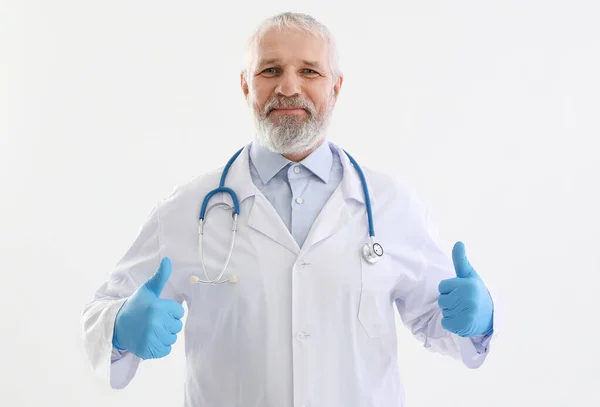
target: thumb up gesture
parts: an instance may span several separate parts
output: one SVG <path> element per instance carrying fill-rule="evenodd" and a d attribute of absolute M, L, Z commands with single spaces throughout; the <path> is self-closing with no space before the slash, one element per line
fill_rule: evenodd
<path fill-rule="evenodd" d="M 444 329 L 463 337 L 471 337 L 483 334 L 490 334 L 493 329 L 493 303 L 490 295 L 483 281 L 473 268 L 466 257 L 464 243 L 458 242 L 453 246 L 452 257 L 456 274 L 455 278 L 444 280 L 439 284 L 439 291 L 438 306 L 442 309 L 443 318 L 441 322 Z"/>
<path fill-rule="evenodd" d="M 157 271 L 146 283 L 141 286 L 127 299 L 118 312 L 115 320 L 112 343 L 117 349 L 129 351 L 142 359 L 161 358 L 168 355 L 171 351 L 171 347 L 176 341 L 177 335 L 181 330 L 183 325 L 181 319 L 185 313 L 181 304 L 172 300 L 160 298 L 161 293 L 172 272 L 172 264 L 168 258 L 163 258 Z"/>

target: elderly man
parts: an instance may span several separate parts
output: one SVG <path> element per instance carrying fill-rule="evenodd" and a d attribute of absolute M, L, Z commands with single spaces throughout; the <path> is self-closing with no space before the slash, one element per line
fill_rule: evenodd
<path fill-rule="evenodd" d="M 394 309 L 398 310 L 404 324 L 427 349 L 459 359 L 469 368 L 478 368 L 487 356 L 494 331 L 494 303 L 480 275 L 469 265 L 462 242 L 457 242 L 450 258 L 441 251 L 432 220 L 425 206 L 405 184 L 374 170 L 361 168 L 350 154 L 325 138 L 327 127 L 342 85 L 335 43 L 328 30 L 309 15 L 285 12 L 264 21 L 250 40 L 240 86 L 257 122 L 254 140 L 236 153 L 224 168 L 200 176 L 177 189 L 154 207 L 134 241 L 90 303 L 85 306 L 82 321 L 85 347 L 93 367 L 115 388 L 124 388 L 133 379 L 141 361 L 168 356 L 182 329 L 185 336 L 186 373 L 185 406 L 336 407 L 398 407 L 405 403 L 397 365 Z M 184 326 L 184 302 L 188 308 Z"/>

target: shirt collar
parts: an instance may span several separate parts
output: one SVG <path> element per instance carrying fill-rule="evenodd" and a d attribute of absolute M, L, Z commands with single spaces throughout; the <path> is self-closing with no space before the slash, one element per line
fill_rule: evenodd
<path fill-rule="evenodd" d="M 331 172 L 333 161 L 333 154 L 327 141 L 323 141 L 319 147 L 303 160 L 300 163 L 307 168 L 317 176 L 325 183 L 328 182 Z"/>
<path fill-rule="evenodd" d="M 263 183 L 266 184 L 280 171 L 289 164 L 294 162 L 289 160 L 282 155 L 269 150 L 256 141 L 251 144 L 250 152 L 250 156 L 252 163 L 256 169 Z M 328 144 L 325 140 L 319 147 L 303 160 L 299 162 L 321 179 L 324 183 L 328 183 L 333 161 L 332 152 Z"/>

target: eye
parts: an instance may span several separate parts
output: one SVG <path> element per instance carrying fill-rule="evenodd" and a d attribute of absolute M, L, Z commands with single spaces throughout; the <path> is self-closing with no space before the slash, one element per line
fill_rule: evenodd
<path fill-rule="evenodd" d="M 276 68 L 272 67 L 271 68 L 267 68 L 262 71 L 261 73 L 271 74 L 275 74 L 276 72 Z"/>
<path fill-rule="evenodd" d="M 319 73 L 311 69 L 307 68 L 303 70 L 306 71 L 310 71 L 306 73 L 313 75 L 311 74 L 317 74 Z"/>

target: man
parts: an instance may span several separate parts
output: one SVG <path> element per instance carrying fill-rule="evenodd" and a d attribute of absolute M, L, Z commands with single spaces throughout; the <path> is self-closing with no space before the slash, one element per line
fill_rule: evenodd
<path fill-rule="evenodd" d="M 342 149 L 325 139 L 326 130 L 342 85 L 335 44 L 327 29 L 308 15 L 287 12 L 265 20 L 250 41 L 240 86 L 256 120 L 256 137 L 233 162 L 223 184 L 238 195 L 210 194 L 219 184 L 222 169 L 201 176 L 180 187 L 155 206 L 131 247 L 85 309 L 82 320 L 85 346 L 93 367 L 107 378 L 113 388 L 124 388 L 133 378 L 141 360 L 166 357 L 183 328 L 184 301 L 188 308 L 185 328 L 187 372 L 185 406 L 338 407 L 400 407 L 405 402 L 397 365 L 394 308 L 400 313 L 403 322 L 427 349 L 456 358 L 472 369 L 480 366 L 487 356 L 494 329 L 494 304 L 482 279 L 467 261 L 462 242 L 455 244 L 451 259 L 440 250 L 428 211 L 408 187 L 383 174 L 364 169 L 376 232 L 375 241 L 382 246 L 371 263 L 362 251 L 368 241 L 367 202 L 358 172 Z M 232 235 L 232 210 L 239 206 L 233 251 L 229 252 Z M 208 193 L 206 214 L 200 208 Z M 199 212 L 203 229 L 199 233 Z"/>

